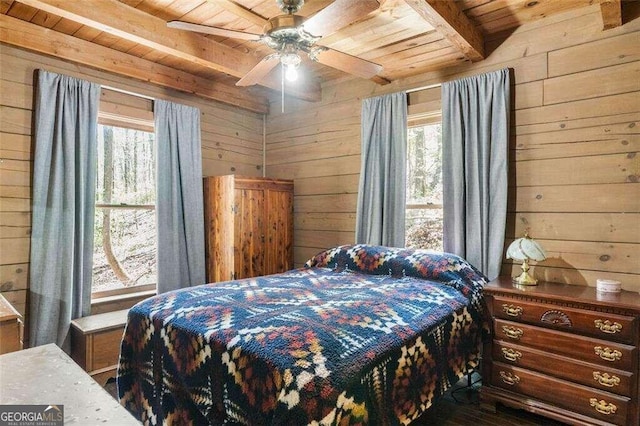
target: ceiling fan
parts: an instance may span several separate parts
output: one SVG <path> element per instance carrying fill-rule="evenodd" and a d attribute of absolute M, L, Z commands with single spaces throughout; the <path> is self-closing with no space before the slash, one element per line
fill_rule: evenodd
<path fill-rule="evenodd" d="M 276 51 L 265 57 L 235 84 L 239 86 L 249 86 L 257 83 L 271 71 L 279 62 L 283 66 L 287 79 L 293 81 L 297 76 L 297 69 L 301 62 L 300 52 L 306 53 L 310 59 L 347 73 L 373 80 L 381 84 L 388 83 L 385 79 L 377 75 L 382 69 L 381 65 L 316 44 L 320 39 L 365 16 L 380 6 L 379 0 L 336 0 L 332 3 L 308 19 L 296 14 L 304 4 L 304 0 L 275 0 L 283 14 L 267 19 L 263 34 L 259 34 L 197 24 L 181 21 L 171 21 L 167 23 L 168 27 L 239 39 L 262 42 Z M 245 9 L 245 13 L 253 13 Z"/>

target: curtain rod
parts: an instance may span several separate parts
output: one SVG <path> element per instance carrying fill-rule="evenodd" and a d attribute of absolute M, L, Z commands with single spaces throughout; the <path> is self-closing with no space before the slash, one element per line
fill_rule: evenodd
<path fill-rule="evenodd" d="M 408 94 L 411 93 L 434 88 L 439 87 L 441 87 L 442 83 L 436 83 L 434 84 L 428 85 L 410 89 L 405 89 L 404 92 Z M 383 95 L 375 95 L 370 97 L 372 98 L 376 96 L 381 96 Z M 368 98 L 364 98 L 362 99 L 366 99 Z"/>
<path fill-rule="evenodd" d="M 407 93 L 418 92 L 416 91 L 426 90 L 434 88 L 439 87 L 443 84 L 441 83 L 437 83 L 429 85 L 406 90 L 405 92 Z"/>
<path fill-rule="evenodd" d="M 141 98 L 150 100 L 154 101 L 155 99 L 154 97 L 148 96 L 118 88 L 113 87 L 106 85 L 101 85 L 102 88 L 134 96 Z"/>

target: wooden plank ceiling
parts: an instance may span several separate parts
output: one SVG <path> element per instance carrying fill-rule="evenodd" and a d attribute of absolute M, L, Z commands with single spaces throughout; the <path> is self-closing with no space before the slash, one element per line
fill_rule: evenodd
<path fill-rule="evenodd" d="M 262 33 L 264 20 L 282 14 L 274 0 L 1 0 L 0 41 L 170 87 L 258 112 L 268 112 L 268 97 L 282 86 L 276 67 L 258 86 L 238 87 L 234 84 L 272 50 L 263 43 L 194 33 L 165 27 L 167 21 L 178 20 L 235 30 Z M 386 0 L 379 8 L 351 24 L 323 37 L 319 44 L 382 65 L 382 71 L 372 80 L 383 83 L 458 64 L 465 61 L 479 61 L 485 57 L 484 39 L 498 33 L 507 32 L 526 22 L 579 7 L 601 7 L 604 27 L 620 26 L 620 1 L 609 0 Z M 301 68 L 302 78 L 285 89 L 288 94 L 312 101 L 320 98 L 320 84 L 329 81 L 355 77 L 304 57 Z M 307 0 L 298 14 L 309 17 L 331 4 L 332 0 Z"/>

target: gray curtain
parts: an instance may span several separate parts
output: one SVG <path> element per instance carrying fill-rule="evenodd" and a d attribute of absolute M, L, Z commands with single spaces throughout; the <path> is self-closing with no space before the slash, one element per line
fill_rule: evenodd
<path fill-rule="evenodd" d="M 204 230 L 200 120 L 200 111 L 196 108 L 161 100 L 154 100 L 155 129 L 157 146 L 157 200 L 156 204 L 158 237 L 157 265 L 158 279 L 158 293 L 205 283 Z"/>
<path fill-rule="evenodd" d="M 362 102 L 361 132 L 362 138 L 361 166 L 356 221 L 356 243 L 401 247 L 405 245 L 405 215 L 407 128 L 407 97 L 405 92 L 401 92 L 367 99 Z"/>
<path fill-rule="evenodd" d="M 91 294 L 96 162 L 97 120 L 100 90 L 98 84 L 39 70 L 35 108 L 32 223 L 30 262 L 30 346 L 54 343 L 68 351 L 70 346 L 69 331 L 71 319 L 90 314 Z"/>
<path fill-rule="evenodd" d="M 500 273 L 504 240 L 507 202 L 507 174 L 510 104 L 510 91 L 509 70 L 498 71 L 442 84 L 443 184 L 444 202 L 443 206 L 444 220 L 444 250 L 464 257 L 490 279 L 496 278 Z"/>

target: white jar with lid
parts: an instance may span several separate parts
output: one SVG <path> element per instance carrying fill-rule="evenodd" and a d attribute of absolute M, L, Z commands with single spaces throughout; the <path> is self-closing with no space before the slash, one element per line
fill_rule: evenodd
<path fill-rule="evenodd" d="M 621 282 L 616 280 L 604 279 L 596 279 L 596 287 L 598 292 L 609 293 L 619 293 L 621 290 Z"/>

